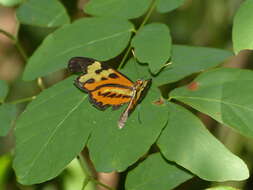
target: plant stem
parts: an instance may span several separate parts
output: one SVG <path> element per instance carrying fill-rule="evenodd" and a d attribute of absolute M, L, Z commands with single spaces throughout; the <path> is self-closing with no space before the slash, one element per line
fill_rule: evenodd
<path fill-rule="evenodd" d="M 27 62 L 28 58 L 28 57 L 25 52 L 21 45 L 15 36 L 8 32 L 1 29 L 0 28 L 0 33 L 4 34 L 4 35 L 13 41 L 17 49 L 25 62 Z"/>
<path fill-rule="evenodd" d="M 21 99 L 15 100 L 9 103 L 13 104 L 17 104 L 26 102 L 34 100 L 36 97 L 37 96 L 31 96 L 33 97 L 29 97 Z"/>
<path fill-rule="evenodd" d="M 114 188 L 110 187 L 105 184 L 104 184 L 97 180 L 93 178 L 89 179 L 96 184 L 101 186 L 109 190 L 116 190 Z"/>
<path fill-rule="evenodd" d="M 84 173 L 85 177 L 82 188 L 82 190 L 84 190 L 88 184 L 91 180 L 92 178 L 91 173 L 88 168 L 87 164 L 81 152 L 78 157 L 77 157 L 79 161 L 79 163 Z"/>
<path fill-rule="evenodd" d="M 86 176 L 91 177 L 92 176 L 90 171 L 89 170 L 86 162 L 82 154 L 80 153 L 78 157 L 79 163 L 85 175 Z"/>
<path fill-rule="evenodd" d="M 78 157 L 79 162 L 82 169 L 85 175 L 85 178 L 83 183 L 82 190 L 84 190 L 87 185 L 90 182 L 88 181 L 92 181 L 93 183 L 101 186 L 104 187 L 109 190 L 115 190 L 115 189 L 110 187 L 105 184 L 104 184 L 97 180 L 92 176 L 90 171 L 89 170 L 86 162 L 82 154 L 80 153 Z"/>
<path fill-rule="evenodd" d="M 88 184 L 90 180 L 89 176 L 88 178 L 87 176 L 84 180 L 82 188 L 82 190 L 86 190 L 85 189 Z"/>
<path fill-rule="evenodd" d="M 153 0 L 147 13 L 145 17 L 139 27 L 135 32 L 135 34 L 138 33 L 138 32 L 146 23 L 150 17 L 156 5 L 156 0 Z M 118 67 L 118 69 L 121 69 L 123 66 L 127 58 L 132 47 L 131 48 L 131 44 L 129 44 L 128 48 Z"/>
<path fill-rule="evenodd" d="M 124 55 L 124 56 L 121 61 L 119 67 L 118 65 L 118 69 L 120 69 L 124 66 L 123 65 L 125 62 L 128 56 L 131 49 L 131 45 L 129 43 L 129 46 L 125 54 Z"/>
<path fill-rule="evenodd" d="M 156 0 L 153 0 L 153 1 L 146 15 L 141 24 L 137 30 L 136 32 L 138 32 L 146 23 L 150 17 L 156 5 Z"/>

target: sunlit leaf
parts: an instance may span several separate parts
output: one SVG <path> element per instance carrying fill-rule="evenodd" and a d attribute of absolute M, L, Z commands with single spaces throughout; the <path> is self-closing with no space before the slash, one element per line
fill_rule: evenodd
<path fill-rule="evenodd" d="M 204 113 L 210 116 L 216 120 L 226 125 L 235 129 L 242 134 L 247 135 L 245 136 L 253 137 L 253 103 L 252 98 L 253 88 L 252 84 L 253 80 L 253 72 L 249 70 L 236 69 L 228 68 L 220 68 L 222 69 L 217 69 L 206 72 L 200 75 L 190 85 L 180 88 L 175 89 L 170 95 L 170 97 L 178 100 L 183 102 Z"/>
<path fill-rule="evenodd" d="M 128 43 L 133 29 L 133 25 L 128 21 L 110 18 L 85 18 L 77 21 L 72 24 L 64 26 L 48 36 L 43 42 L 42 44 L 35 52 L 29 60 L 28 64 L 26 67 L 23 78 L 26 80 L 31 80 L 62 68 L 66 68 L 68 62 L 71 57 L 78 56 L 83 56 L 95 58 L 102 61 L 107 60 L 116 56 L 122 52 Z"/>
<path fill-rule="evenodd" d="M 3 155 L 1 156 L 0 157 L 0 189 L 3 189 L 4 190 L 5 188 L 6 183 L 8 179 L 8 175 L 6 175 L 11 166 L 11 159 L 10 155 Z"/>
<path fill-rule="evenodd" d="M 7 6 L 5 7 L 10 7 L 15 6 L 21 3 L 23 1 L 21 0 L 0 0 L 0 5 Z"/>
<path fill-rule="evenodd" d="M 163 190 L 169 190 L 175 188 L 175 187 L 191 178 L 192 176 L 191 174 L 176 166 L 171 163 L 166 162 L 161 156 L 158 152 L 157 154 L 150 155 L 148 158 L 138 165 L 138 166 L 128 173 L 126 180 L 126 190 L 152 190 L 156 189 Z"/>
<path fill-rule="evenodd" d="M 232 56 L 232 53 L 228 51 L 220 49 L 211 48 L 203 47 L 199 47 L 179 45 L 174 45 L 172 51 L 172 57 L 171 64 L 166 67 L 159 75 L 154 78 L 154 83 L 155 81 L 156 85 L 161 85 L 177 81 L 191 74 L 202 71 L 211 67 L 217 66 L 219 64 L 229 57 Z"/>
<path fill-rule="evenodd" d="M 215 187 L 208 188 L 205 190 L 240 190 L 238 189 L 233 187 L 227 186 L 219 186 Z"/>
<path fill-rule="evenodd" d="M 242 180 L 247 179 L 249 175 L 249 172 L 244 162 L 238 157 L 233 154 L 222 144 L 214 137 L 210 133 L 203 125 L 199 119 L 190 112 L 184 108 L 175 104 L 168 104 L 169 114 L 168 125 L 163 131 L 158 141 L 158 144 L 163 154 L 167 159 L 175 162 L 205 180 L 212 181 Z"/>
<path fill-rule="evenodd" d="M 2 104 L 4 105 L 0 105 L 0 123 L 1 121 L 0 128 L 0 136 L 4 136 L 7 135 L 12 125 L 11 125 L 15 118 L 16 114 L 16 107 L 15 105 L 7 104 Z"/>
<path fill-rule="evenodd" d="M 173 10 L 183 5 L 185 1 L 186 0 L 158 0 L 157 7 L 157 11 L 161 13 L 165 13 Z"/>
<path fill-rule="evenodd" d="M 17 10 L 17 17 L 20 22 L 24 24 L 25 24 L 48 27 L 56 27 L 70 22 L 70 19 L 63 5 L 57 0 L 28 0 L 20 6 Z"/>
<path fill-rule="evenodd" d="M 107 16 L 121 18 L 125 18 L 130 19 L 139 17 L 145 13 L 149 7 L 152 0 L 102 0 L 91 0 L 85 5 L 84 10 L 87 13 L 91 15 L 98 16 Z"/>
<path fill-rule="evenodd" d="M 157 73 L 164 65 L 169 59 L 171 55 L 171 40 L 169 28 L 164 24 L 158 23 L 153 23 L 145 26 L 139 31 L 133 39 L 132 41 L 132 45 L 134 48 L 135 54 L 138 60 L 143 63 L 148 63 L 150 68 L 152 72 Z"/>
<path fill-rule="evenodd" d="M 253 1 L 251 0 L 245 0 L 241 5 L 236 14 L 234 18 L 232 35 L 234 51 L 237 53 L 242 50 L 245 49 L 253 49 L 253 19 L 250 18 L 253 18 Z"/>

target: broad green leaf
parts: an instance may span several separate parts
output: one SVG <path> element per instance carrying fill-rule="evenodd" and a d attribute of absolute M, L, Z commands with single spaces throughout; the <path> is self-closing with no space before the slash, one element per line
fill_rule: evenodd
<path fill-rule="evenodd" d="M 25 111 L 22 113 L 17 122 L 15 134 L 16 138 L 16 150 L 14 162 L 14 168 L 19 182 L 23 184 L 31 184 L 43 182 L 52 178 L 58 175 L 72 159 L 80 153 L 87 141 L 92 129 L 92 125 L 85 124 L 92 121 L 86 116 L 90 114 L 89 108 L 87 110 L 87 103 L 89 107 L 89 103 L 87 100 L 87 95 L 79 91 L 73 84 L 74 77 L 71 77 L 42 92 L 33 102 L 29 104 Z"/>
<path fill-rule="evenodd" d="M 252 98 L 253 88 L 252 84 L 253 80 L 253 72 L 249 70 L 236 69 L 228 68 L 222 68 L 220 69 L 215 69 L 200 75 L 190 85 L 180 88 L 175 89 L 170 95 L 170 97 L 178 100 L 183 102 L 204 113 L 210 116 L 216 120 L 222 123 L 235 129 L 242 134 L 253 138 L 253 103 Z"/>
<path fill-rule="evenodd" d="M 249 172 L 244 162 L 238 157 L 233 154 L 221 143 L 214 137 L 210 133 L 203 125 L 201 121 L 189 111 L 178 105 L 170 103 L 168 104 L 169 114 L 168 125 L 163 131 L 158 141 L 158 145 L 162 153 L 167 159 L 175 162 L 205 180 L 212 181 L 242 180 L 247 179 L 249 175 Z"/>
<path fill-rule="evenodd" d="M 191 74 L 202 71 L 211 67 L 215 67 L 216 66 L 232 55 L 232 53 L 228 51 L 220 49 L 201 47 L 188 46 L 180 45 L 174 45 L 172 51 L 172 64 L 166 67 L 158 76 L 154 78 L 154 81 L 158 86 L 161 85 L 177 81 Z"/>
<path fill-rule="evenodd" d="M 70 19 L 63 5 L 57 0 L 44 0 L 40 1 L 36 0 L 28 0 L 20 6 L 17 10 L 17 17 L 19 21 L 23 24 L 36 25 L 36 26 L 47 27 L 56 27 L 70 22 Z"/>
<path fill-rule="evenodd" d="M 145 13 L 149 7 L 152 0 L 102 0 L 92 0 L 84 6 L 84 11 L 87 13 L 91 15 L 98 16 L 108 16 L 113 17 L 130 19 L 139 17 Z"/>
<path fill-rule="evenodd" d="M 118 171 L 122 171 L 135 162 L 148 151 L 150 147 L 155 141 L 167 121 L 167 107 L 164 105 L 156 105 L 152 102 L 159 100 L 160 96 L 158 89 L 151 87 L 143 101 L 135 109 L 128 119 L 125 127 L 120 130 L 117 126 L 117 122 L 125 106 L 118 111 L 113 111 L 109 110 L 102 112 L 97 112 L 94 117 L 97 118 L 95 122 L 96 126 L 92 134 L 88 144 L 89 152 L 92 160 L 97 170 L 103 172 L 107 172 L 115 170 Z M 146 76 L 143 66 L 135 65 L 131 59 L 124 69 L 124 74 L 132 70 L 132 74 L 127 75 L 130 79 L 134 80 L 137 78 L 143 78 L 140 76 Z M 138 76 L 137 72 L 142 74 Z"/>
<path fill-rule="evenodd" d="M 227 186 L 219 186 L 215 187 L 208 188 L 205 190 L 240 190 L 238 189 L 233 187 Z"/>
<path fill-rule="evenodd" d="M 12 125 L 13 120 L 14 121 L 16 114 L 16 107 L 15 105 L 7 104 L 2 104 L 4 105 L 0 105 L 0 123 L 1 121 L 0 130 L 0 136 L 6 136 L 8 133 Z"/>
<path fill-rule="evenodd" d="M 116 56 L 122 52 L 128 43 L 133 29 L 133 25 L 129 22 L 124 20 L 104 18 L 85 18 L 77 21 L 72 24 L 63 27 L 57 30 L 51 34 L 44 40 L 42 44 L 31 57 L 25 70 L 23 78 L 26 80 L 31 80 L 37 77 L 45 75 L 51 72 L 57 71 L 59 69 L 67 67 L 67 64 L 70 58 L 76 56 L 83 56 L 95 58 L 102 61 L 107 60 Z"/>
<path fill-rule="evenodd" d="M 192 178 L 192 175 L 182 169 L 178 168 L 177 166 L 167 162 L 162 157 L 159 153 L 158 153 L 151 155 L 134 169 L 128 173 L 126 180 L 126 190 L 152 190 L 156 189 L 163 190 L 168 190 L 172 189 L 191 178 Z"/>
<path fill-rule="evenodd" d="M 136 35 L 133 39 L 132 41 L 132 45 L 135 49 L 135 54 L 138 60 L 143 63 L 148 63 L 150 68 L 153 73 L 157 73 L 164 65 L 169 59 L 171 55 L 171 40 L 169 28 L 164 24 L 158 23 L 153 23 L 151 24 L 145 25 Z"/>
<path fill-rule="evenodd" d="M 183 5 L 185 1 L 186 0 L 158 0 L 157 7 L 157 11 L 161 13 L 165 13 L 173 10 Z"/>
<path fill-rule="evenodd" d="M 242 50 L 245 49 L 253 49 L 253 19 L 250 18 L 253 18 L 253 1 L 251 0 L 247 0 L 243 2 L 237 12 L 234 18 L 233 25 L 232 35 L 234 52 L 237 53 Z"/>
<path fill-rule="evenodd" d="M 21 3 L 23 0 L 0 0 L 0 5 L 7 6 L 5 7 L 10 7 L 15 6 Z"/>
<path fill-rule="evenodd" d="M 6 82 L 2 80 L 0 80 L 0 103 L 4 102 L 5 99 L 7 95 L 9 88 L 8 90 L 8 86 Z"/>

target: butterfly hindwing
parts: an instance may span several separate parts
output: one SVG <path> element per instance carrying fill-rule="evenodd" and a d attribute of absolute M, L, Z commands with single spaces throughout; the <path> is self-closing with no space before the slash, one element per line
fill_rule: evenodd
<path fill-rule="evenodd" d="M 128 88 L 124 88 L 116 86 L 110 85 L 106 86 L 103 86 L 94 91 L 90 92 L 91 101 L 97 108 L 102 109 L 102 110 L 107 108 L 108 106 L 112 106 L 114 110 L 115 109 L 118 108 L 122 105 L 129 102 L 131 100 L 132 94 L 132 90 Z"/>

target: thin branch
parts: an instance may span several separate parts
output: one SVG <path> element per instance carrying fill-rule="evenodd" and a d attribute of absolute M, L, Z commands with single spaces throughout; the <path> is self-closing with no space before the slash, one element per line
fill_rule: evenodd
<path fill-rule="evenodd" d="M 146 23 L 150 17 L 156 5 L 156 0 L 153 0 L 147 13 L 145 17 L 137 30 L 134 30 L 135 35 L 137 33 L 138 33 L 139 30 L 142 29 L 142 28 Z M 118 67 L 118 69 L 121 69 L 123 66 L 127 58 L 132 47 L 131 48 L 131 44 L 129 44 L 129 46 L 120 63 Z"/>
<path fill-rule="evenodd" d="M 79 163 L 85 175 L 85 181 L 84 179 L 82 190 L 84 190 L 87 185 L 90 181 L 94 183 L 95 184 L 99 185 L 109 190 L 115 190 L 115 189 L 110 187 L 105 184 L 102 183 L 94 178 L 91 174 L 90 169 L 89 171 L 88 166 L 82 154 L 80 153 L 78 157 Z"/>
<path fill-rule="evenodd" d="M 96 184 L 105 188 L 109 190 L 116 190 L 114 188 L 110 187 L 105 184 L 104 184 L 97 180 L 93 178 L 89 179 Z"/>
<path fill-rule="evenodd" d="M 15 36 L 8 32 L 1 29 L 0 28 L 0 33 L 1 33 L 3 34 L 14 42 L 14 44 L 22 57 L 25 62 L 27 62 L 28 58 L 28 57 L 25 52 L 21 45 Z"/>
<path fill-rule="evenodd" d="M 17 104 L 26 102 L 31 101 L 37 98 L 35 97 L 37 96 L 31 96 L 33 97 L 28 97 L 16 100 L 15 100 L 9 103 L 13 104 Z"/>

